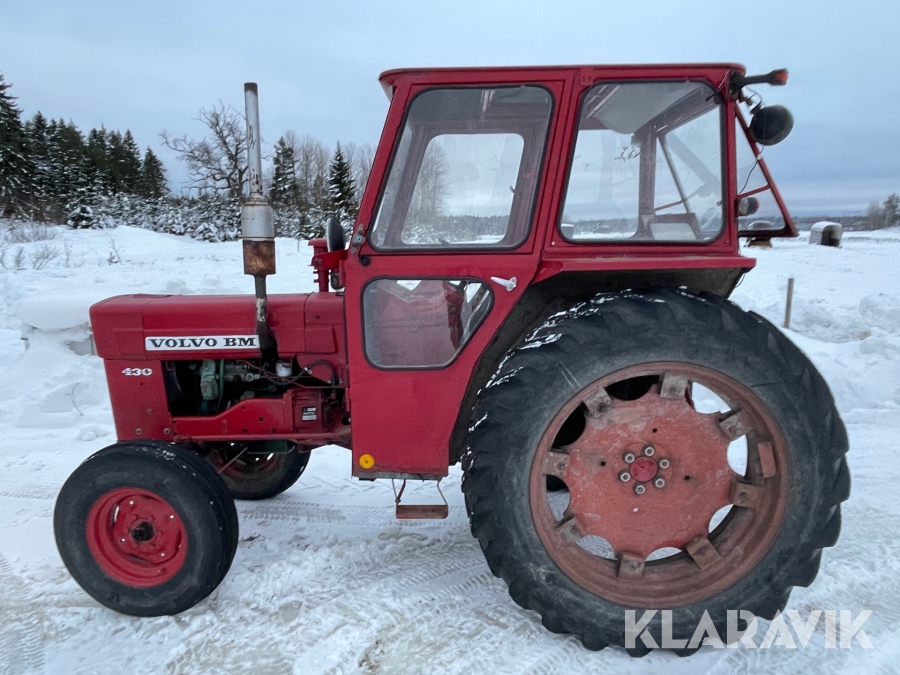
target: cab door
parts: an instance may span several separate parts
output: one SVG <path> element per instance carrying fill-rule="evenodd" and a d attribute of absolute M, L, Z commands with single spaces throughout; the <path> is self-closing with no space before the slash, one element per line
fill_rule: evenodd
<path fill-rule="evenodd" d="M 547 80 L 547 73 L 535 72 L 532 84 L 509 86 L 488 81 L 424 85 L 411 82 L 397 88 L 386 128 L 395 130 L 383 138 L 378 157 L 391 157 L 382 168 L 376 164 L 360 213 L 357 232 L 365 228 L 366 240 L 349 253 L 345 268 L 354 476 L 438 478 L 447 474 L 450 438 L 467 385 L 479 358 L 535 274 L 537 268 L 536 225 L 545 218 L 547 185 L 549 148 L 559 137 L 556 120 L 570 85 L 564 78 Z"/>

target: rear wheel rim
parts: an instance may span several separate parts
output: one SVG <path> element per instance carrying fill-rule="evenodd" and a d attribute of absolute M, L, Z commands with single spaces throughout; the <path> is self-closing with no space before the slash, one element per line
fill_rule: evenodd
<path fill-rule="evenodd" d="M 539 538 L 553 561 L 578 585 L 596 595 L 626 606 L 664 608 L 688 605 L 721 592 L 749 574 L 770 548 L 783 522 L 789 496 L 790 464 L 786 445 L 775 421 L 758 397 L 746 387 L 722 373 L 689 363 L 657 362 L 631 367 L 601 378 L 572 398 L 554 418 L 538 445 L 531 469 L 529 491 L 532 515 Z M 725 402 L 726 413 L 700 413 L 695 409 L 691 394 L 694 384 L 705 386 Z M 742 476 L 728 465 L 728 444 L 744 437 L 747 445 L 746 469 Z M 710 533 L 709 520 L 726 505 L 731 507 L 724 519 Z M 558 501 L 566 496 L 547 487 L 567 487 L 569 500 L 563 511 Z M 638 386 L 637 394 L 616 398 L 624 393 L 623 384 Z M 609 549 L 597 551 L 596 544 L 606 539 Z M 673 554 L 657 559 L 660 549 L 669 549 Z"/>
<path fill-rule="evenodd" d="M 278 454 L 271 454 L 267 455 L 259 454 L 251 454 L 247 452 L 233 460 L 224 460 L 221 465 L 226 467 L 221 472 L 223 475 L 235 478 L 246 478 L 255 476 L 261 474 L 267 474 L 277 469 L 282 462 L 282 455 Z"/>
<path fill-rule="evenodd" d="M 251 447 L 241 443 L 235 443 L 214 448 L 210 455 L 211 462 L 215 469 L 223 478 L 238 481 L 255 479 L 270 475 L 281 470 L 286 464 L 290 453 L 278 452 L 250 452 Z"/>
<path fill-rule="evenodd" d="M 148 587 L 160 585 L 174 578 L 183 567 L 188 547 L 187 532 L 181 519 L 169 502 L 153 492 L 138 488 L 124 487 L 108 492 L 96 500 L 87 517 L 86 536 L 90 551 L 102 571 L 116 581 L 134 587 Z"/>

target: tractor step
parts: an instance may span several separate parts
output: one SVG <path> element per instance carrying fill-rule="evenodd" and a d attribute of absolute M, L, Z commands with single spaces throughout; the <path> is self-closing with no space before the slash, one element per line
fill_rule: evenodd
<path fill-rule="evenodd" d="M 392 486 L 395 496 L 395 517 L 402 520 L 415 519 L 446 519 L 449 514 L 449 506 L 440 488 L 439 479 L 436 484 L 437 489 L 444 503 L 436 505 L 423 505 L 401 504 L 401 499 L 406 486 L 406 480 L 404 480 L 398 493 L 392 480 Z"/>
<path fill-rule="evenodd" d="M 449 508 L 447 504 L 437 505 L 415 505 L 397 504 L 395 514 L 396 519 L 446 519 L 449 514 Z"/>

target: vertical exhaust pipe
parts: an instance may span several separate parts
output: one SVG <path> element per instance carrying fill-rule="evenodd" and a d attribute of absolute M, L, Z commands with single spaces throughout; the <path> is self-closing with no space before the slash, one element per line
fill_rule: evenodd
<path fill-rule="evenodd" d="M 266 276 L 276 273 L 274 231 L 274 215 L 263 193 L 259 115 L 258 90 L 256 83 L 245 83 L 244 88 L 248 146 L 249 195 L 242 207 L 241 218 L 241 234 L 243 250 L 244 273 L 254 277 L 256 298 L 256 328 L 263 360 L 267 362 L 277 361 L 277 346 L 268 321 Z"/>

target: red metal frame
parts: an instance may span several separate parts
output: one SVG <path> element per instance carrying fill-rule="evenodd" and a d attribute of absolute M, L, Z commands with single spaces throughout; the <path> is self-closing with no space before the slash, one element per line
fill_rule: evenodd
<path fill-rule="evenodd" d="M 785 227 L 780 230 L 769 232 L 742 232 L 739 236 L 750 236 L 758 238 L 785 237 L 794 237 L 798 236 L 798 231 L 777 186 L 772 178 L 760 148 L 750 135 L 749 126 L 735 103 L 735 116 L 739 122 L 759 166 L 768 185 L 755 190 L 748 191 L 736 196 L 736 199 L 763 192 L 767 189 L 770 189 L 784 219 Z"/>
<path fill-rule="evenodd" d="M 250 398 L 215 416 L 173 417 L 168 408 L 162 370 L 167 361 L 182 359 L 259 358 L 246 352 L 148 352 L 143 348 L 146 336 L 252 335 L 255 303 L 251 295 L 207 297 L 124 296 L 95 305 L 91 312 L 99 353 L 105 358 L 118 435 L 122 439 L 151 438 L 185 441 L 286 439 L 308 446 L 337 443 L 353 448 L 353 474 L 362 477 L 408 476 L 437 477 L 447 474 L 450 439 L 478 362 L 530 286 L 564 272 L 632 273 L 636 271 L 726 269 L 738 274 L 753 268 L 754 261 L 739 255 L 736 216 L 735 116 L 744 124 L 728 91 L 731 72 L 744 73 L 742 65 L 722 64 L 641 66 L 637 65 L 399 70 L 385 72 L 380 79 L 391 102 L 355 228 L 360 235 L 373 221 L 407 106 L 416 94 L 430 88 L 538 84 L 551 92 L 554 103 L 530 230 L 524 242 L 513 250 L 377 251 L 366 241 L 354 243 L 349 251 L 327 252 L 324 240 L 311 241 L 319 293 L 270 297 L 270 321 L 282 358 L 296 358 L 300 366 L 323 362 L 338 378 L 333 387 L 343 391 L 343 415 L 319 415 L 316 423 L 306 423 L 294 412 L 305 406 L 322 408 L 322 390 L 293 389 L 280 398 Z M 709 244 L 621 243 L 592 244 L 566 241 L 556 227 L 572 152 L 582 94 L 598 81 L 691 79 L 705 81 L 723 95 L 726 221 L 722 234 Z M 494 302 L 485 320 L 452 363 L 440 369 L 379 369 L 365 359 L 361 290 L 374 278 L 475 278 L 491 286 Z M 344 286 L 342 294 L 327 291 L 333 273 Z M 125 376 L 124 370 L 152 368 L 153 376 Z M 490 278 L 517 279 L 515 288 L 508 291 Z M 780 206 L 784 203 L 763 166 Z"/>

